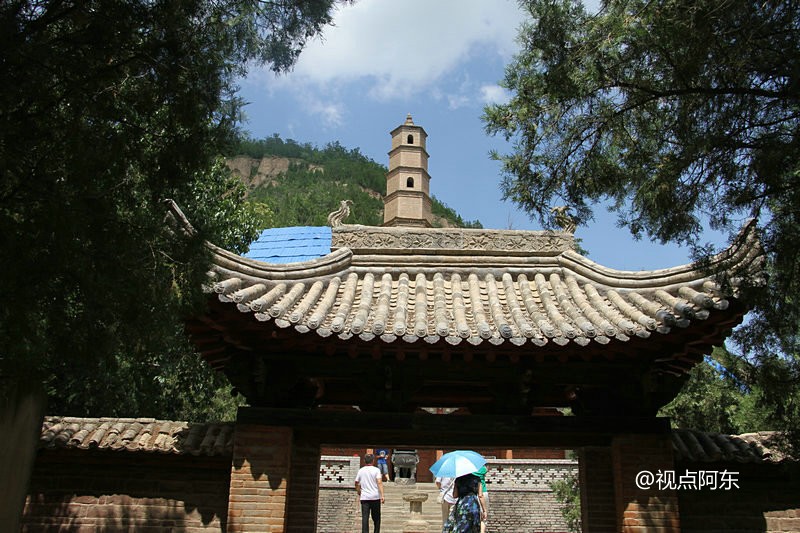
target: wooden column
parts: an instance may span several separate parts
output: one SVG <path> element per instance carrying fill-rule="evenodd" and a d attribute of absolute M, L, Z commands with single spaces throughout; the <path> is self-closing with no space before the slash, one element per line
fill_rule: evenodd
<path fill-rule="evenodd" d="M 610 446 L 588 446 L 578 449 L 582 530 L 590 532 L 611 532 L 617 530 L 617 520 L 615 508 L 614 475 L 612 463 L 612 454 Z"/>
<path fill-rule="evenodd" d="M 312 533 L 316 531 L 317 513 L 319 494 L 320 463 L 321 449 L 319 435 L 299 431 L 295 433 L 292 448 L 290 478 L 288 488 L 287 500 L 288 521 L 287 532 L 295 532 Z"/>
<path fill-rule="evenodd" d="M 659 486 L 657 482 L 645 489 L 637 487 L 637 476 L 640 472 L 647 471 L 657 476 L 659 472 L 671 472 L 675 470 L 671 440 L 668 433 L 660 434 L 621 434 L 614 437 L 611 445 L 614 477 L 617 521 L 618 531 L 625 533 L 680 533 L 680 522 L 677 490 Z M 680 471 L 675 473 L 676 477 L 680 475 Z"/>
<path fill-rule="evenodd" d="M 237 424 L 234 437 L 233 461 L 231 474 L 227 531 L 238 533 L 282 533 L 286 531 L 288 479 L 291 467 L 293 436 L 293 430 L 287 427 L 244 424 Z"/>

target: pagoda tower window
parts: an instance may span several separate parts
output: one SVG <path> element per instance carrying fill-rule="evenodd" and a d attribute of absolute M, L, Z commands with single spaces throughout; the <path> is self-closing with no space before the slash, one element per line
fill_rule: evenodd
<path fill-rule="evenodd" d="M 414 139 L 412 134 L 409 134 L 407 137 L 407 144 L 412 144 L 414 143 Z"/>
<path fill-rule="evenodd" d="M 414 178 L 412 177 L 408 177 L 406 182 L 407 188 L 413 188 L 414 186 Z"/>

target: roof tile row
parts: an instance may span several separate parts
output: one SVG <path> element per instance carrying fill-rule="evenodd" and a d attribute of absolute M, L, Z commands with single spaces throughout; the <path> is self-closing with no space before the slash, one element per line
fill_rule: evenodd
<path fill-rule="evenodd" d="M 781 463 L 792 459 L 785 452 L 781 451 L 779 444 L 780 435 L 775 432 L 763 432 L 732 435 L 705 432 L 687 429 L 672 430 L 672 441 L 677 461 L 699 462 L 771 463 Z"/>
<path fill-rule="evenodd" d="M 562 346 L 572 341 L 583 346 L 593 341 L 605 345 L 613 338 L 626 342 L 631 336 L 648 337 L 652 332 L 667 333 L 674 327 L 687 327 L 692 320 L 705 320 L 713 310 L 725 310 L 730 303 L 720 295 L 714 283 L 701 280 L 694 284 L 675 288 L 671 293 L 664 290 L 641 292 L 601 287 L 563 272 L 553 271 L 546 275 L 540 271 L 535 273 L 469 274 L 434 274 L 351 272 L 329 278 L 298 281 L 261 282 L 237 276 L 234 272 L 220 272 L 221 281 L 212 286 L 222 302 L 234 302 L 241 312 L 252 312 L 258 321 L 273 321 L 280 328 L 293 327 L 302 333 L 314 330 L 321 336 L 338 335 L 342 340 L 355 336 L 368 341 L 377 337 L 386 342 L 424 340 L 435 343 L 441 338 L 454 345 L 462 342 L 499 344 L 508 341 L 519 346 L 528 342 L 541 346 L 551 342 Z"/>
<path fill-rule="evenodd" d="M 164 421 L 146 418 L 97 418 L 45 417 L 43 424 L 39 446 L 46 449 L 65 448 L 90 449 L 199 455 L 210 456 L 223 456 L 232 454 L 233 438 L 233 423 L 221 423 L 191 424 L 185 422 Z"/>

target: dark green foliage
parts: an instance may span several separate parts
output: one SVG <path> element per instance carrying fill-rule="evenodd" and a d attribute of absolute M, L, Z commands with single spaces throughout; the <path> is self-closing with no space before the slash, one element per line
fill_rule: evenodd
<path fill-rule="evenodd" d="M 734 336 L 743 357 L 765 371 L 748 372 L 747 379 L 772 379 L 800 391 L 800 329 L 800 188 L 798 184 L 800 164 L 800 3 L 788 0 L 745 2 L 730 0 L 604 0 L 597 14 L 588 14 L 579 0 L 528 0 L 521 3 L 532 17 L 520 34 L 522 50 L 507 69 L 504 84 L 514 95 L 508 104 L 488 106 L 485 115 L 487 132 L 501 134 L 515 143 L 511 154 L 494 154 L 504 163 L 504 194 L 546 224 L 552 224 L 550 206 L 567 205 L 581 224 L 590 221 L 595 202 L 608 202 L 619 214 L 619 223 L 636 235 L 692 245 L 700 258 L 708 252 L 699 237 L 704 226 L 734 234 L 747 217 L 757 217 L 767 260 L 768 282 L 766 288 L 742 295 L 756 306 L 748 321 Z M 785 410 L 779 397 L 772 407 L 785 429 L 798 428 L 797 408 Z M 762 381 L 760 390 L 769 391 L 775 387 Z"/>
<path fill-rule="evenodd" d="M 249 198 L 255 202 L 266 204 L 273 213 L 273 219 L 275 227 L 304 226 L 326 226 L 327 215 L 339 208 L 341 200 L 348 199 L 352 200 L 351 213 L 345 222 L 351 224 L 381 225 L 382 221 L 382 203 L 356 184 L 334 176 L 326 169 L 324 173 L 309 170 L 306 165 L 293 165 L 285 174 L 276 179 L 275 185 L 265 185 L 251 191 Z"/>
<path fill-rule="evenodd" d="M 238 103 L 233 96 L 235 76 L 244 72 L 246 61 L 269 62 L 276 71 L 291 65 L 304 42 L 330 20 L 331 0 L 310 0 L 288 3 L 223 0 L 186 2 L 106 1 L 68 2 L 7 1 L 0 4 L 0 269 L 0 376 L 40 376 L 50 392 L 48 411 L 57 415 L 128 415 L 190 418 L 210 405 L 218 379 L 201 367 L 182 334 L 181 317 L 206 299 L 199 292 L 209 265 L 203 238 L 241 251 L 256 234 L 240 184 L 232 180 L 217 157 L 234 137 Z M 193 240 L 167 229 L 163 199 L 174 197 L 200 231 Z"/>
<path fill-rule="evenodd" d="M 580 487 L 578 474 L 574 473 L 561 480 L 555 481 L 550 484 L 550 487 L 553 491 L 555 499 L 562 504 L 560 511 L 567 527 L 570 532 L 579 533 L 581 530 L 581 508 Z"/>
<path fill-rule="evenodd" d="M 435 197 L 432 197 L 432 208 L 431 208 L 433 215 L 437 216 L 452 222 L 458 227 L 480 229 L 483 227 L 479 220 L 469 221 L 464 221 L 462 217 L 453 209 Z"/>
<path fill-rule="evenodd" d="M 250 157 L 258 159 L 269 155 L 281 157 L 301 159 L 311 161 L 314 157 L 315 152 L 317 151 L 315 147 L 308 143 L 301 144 L 291 139 L 284 140 L 277 134 L 273 134 L 273 136 L 258 140 L 250 138 L 244 138 L 239 141 L 235 151 L 237 155 L 246 155 Z"/>
<path fill-rule="evenodd" d="M 308 144 L 300 145 L 291 140 L 284 142 L 276 136 L 260 141 L 247 140 L 242 142 L 239 152 L 244 152 L 251 157 L 278 156 L 300 159 L 304 162 L 293 163 L 287 172 L 276 179 L 273 184 L 265 184 L 251 191 L 249 195 L 250 201 L 267 205 L 273 214 L 273 224 L 278 227 L 301 226 L 321 226 L 326 224 L 328 214 L 339 208 L 341 200 L 352 199 L 351 213 L 345 222 L 353 224 L 378 225 L 382 222 L 382 201 L 376 197 L 376 188 L 382 184 L 385 189 L 385 168 L 362 155 L 358 149 L 348 150 L 337 143 L 330 143 L 323 149 L 317 149 Z M 308 164 L 314 164 L 323 170 L 313 170 Z"/>
<path fill-rule="evenodd" d="M 675 399 L 660 410 L 659 415 L 670 417 L 673 426 L 678 428 L 701 429 L 705 431 L 732 434 L 740 433 L 732 419 L 744 394 L 739 385 L 728 375 L 722 373 L 719 369 L 704 361 L 693 368 L 688 381 Z"/>
<path fill-rule="evenodd" d="M 733 368 L 742 364 L 723 348 L 716 348 L 712 357 L 695 366 L 682 390 L 675 399 L 660 410 L 659 416 L 669 416 L 674 427 L 692 429 L 729 434 L 738 434 L 763 430 L 776 429 L 776 422 L 763 404 L 763 391 L 758 387 L 750 388 L 732 372 L 727 370 L 726 366 Z"/>
<path fill-rule="evenodd" d="M 578 0 L 530 0 L 522 3 L 532 17 L 520 34 L 524 49 L 508 68 L 504 84 L 516 94 L 508 104 L 490 106 L 486 112 L 487 130 L 515 139 L 515 152 L 499 157 L 505 165 L 504 192 L 535 215 L 544 216 L 554 198 L 568 203 L 581 222 L 588 220 L 591 200 L 610 199 L 622 213 L 621 221 L 636 234 L 646 232 L 661 240 L 693 242 L 701 226 L 700 215 L 710 215 L 713 227 L 737 229 L 737 218 L 771 212 L 768 200 L 786 194 L 798 168 L 794 145 L 797 141 L 797 103 L 800 96 L 794 86 L 800 57 L 799 7 L 791 1 L 739 2 L 728 0 L 609 0 L 597 15 L 588 15 Z"/>

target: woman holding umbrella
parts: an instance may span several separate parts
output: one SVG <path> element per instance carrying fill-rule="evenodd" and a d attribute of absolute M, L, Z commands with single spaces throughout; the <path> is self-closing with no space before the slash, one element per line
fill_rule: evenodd
<path fill-rule="evenodd" d="M 480 533 L 482 520 L 486 518 L 486 508 L 483 497 L 480 478 L 474 473 L 487 463 L 484 458 L 475 452 L 462 450 L 458 450 L 442 456 L 430 469 L 437 477 L 456 477 L 453 495 L 457 500 L 452 509 L 449 517 L 443 526 L 442 533 Z"/>

